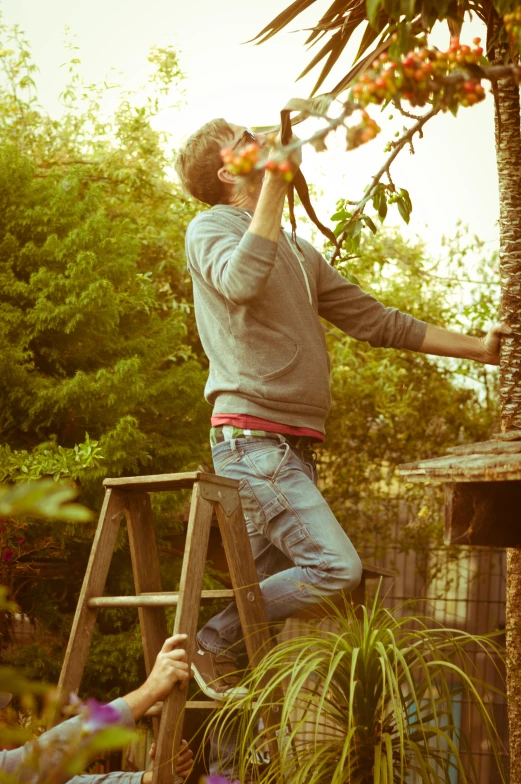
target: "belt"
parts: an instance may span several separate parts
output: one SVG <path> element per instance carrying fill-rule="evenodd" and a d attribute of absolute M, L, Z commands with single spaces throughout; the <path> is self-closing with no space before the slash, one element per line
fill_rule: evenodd
<path fill-rule="evenodd" d="M 312 449 L 316 446 L 318 442 L 315 438 L 308 436 L 302 436 L 287 434 L 282 434 L 261 430 L 246 430 L 230 425 L 219 425 L 210 429 L 210 441 L 211 445 L 215 445 L 231 439 L 243 438 L 247 439 L 272 438 L 279 436 L 283 438 L 294 448 L 303 450 Z"/>

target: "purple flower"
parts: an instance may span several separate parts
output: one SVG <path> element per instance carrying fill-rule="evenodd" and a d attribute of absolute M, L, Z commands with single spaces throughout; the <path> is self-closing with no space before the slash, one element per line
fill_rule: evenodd
<path fill-rule="evenodd" d="M 13 551 L 9 549 L 5 549 L 2 556 L 2 559 L 4 563 L 9 563 L 12 559 L 14 555 Z"/>
<path fill-rule="evenodd" d="M 206 777 L 206 784 L 241 784 L 236 780 L 231 782 L 228 778 L 218 775 L 211 775 Z"/>
<path fill-rule="evenodd" d="M 18 537 L 17 538 L 17 543 L 20 544 L 24 543 L 25 541 L 24 537 L 20 536 Z"/>
<path fill-rule="evenodd" d="M 84 725 L 84 729 L 89 732 L 96 732 L 101 730 L 110 725 L 121 723 L 122 719 L 118 710 L 109 704 L 100 703 L 96 700 L 92 698 L 87 700 L 83 714 L 85 718 Z"/>

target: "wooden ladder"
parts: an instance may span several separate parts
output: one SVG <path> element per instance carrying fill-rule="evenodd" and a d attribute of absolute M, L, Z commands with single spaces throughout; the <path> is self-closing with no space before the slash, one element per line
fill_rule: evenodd
<path fill-rule="evenodd" d="M 146 670 L 149 674 L 168 633 L 165 607 L 177 606 L 173 633 L 187 633 L 186 648 L 189 662 L 192 658 L 200 601 L 229 598 L 236 600 L 250 663 L 254 666 L 272 644 L 263 602 L 241 506 L 237 481 L 202 472 L 105 479 L 106 492 L 67 648 L 59 682 L 60 693 L 77 692 L 81 682 L 99 607 L 138 607 Z M 158 553 L 149 493 L 179 490 L 193 487 L 179 591 L 166 593 L 162 591 Z M 174 688 L 161 708 L 150 713 L 160 714 L 159 728 L 155 723 L 157 747 L 152 784 L 165 784 L 172 781 L 175 770 L 175 756 L 179 748 L 186 706 L 202 706 L 200 702 L 187 702 L 187 689 Z M 103 597 L 106 581 L 122 517 L 126 516 L 136 596 Z M 233 590 L 202 591 L 211 522 L 214 510 L 219 524 Z"/>

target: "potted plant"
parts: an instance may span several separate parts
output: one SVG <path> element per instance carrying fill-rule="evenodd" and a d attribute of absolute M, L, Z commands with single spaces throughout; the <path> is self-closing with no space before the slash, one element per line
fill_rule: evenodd
<path fill-rule="evenodd" d="M 501 663 L 502 651 L 493 635 L 477 636 L 440 626 L 431 618 L 415 616 L 405 604 L 391 612 L 383 606 L 377 595 L 371 607 L 354 608 L 347 600 L 341 607 L 328 603 L 328 615 L 333 624 L 321 624 L 301 636 L 278 644 L 247 677 L 248 694 L 232 704 L 224 702 L 211 720 L 207 730 L 229 754 L 228 738 L 237 735 L 233 762 L 234 778 L 251 781 L 259 755 L 267 756 L 270 739 L 276 736 L 278 751 L 261 777 L 263 782 L 294 784 L 382 784 L 411 781 L 411 774 L 416 774 L 416 781 L 448 784 L 457 773 L 459 783 L 476 781 L 478 772 L 466 733 L 458 722 L 457 701 L 468 700 L 480 715 L 503 782 L 505 778 L 502 763 L 503 746 L 487 704 L 487 695 L 496 690 L 482 682 L 469 655 L 469 646 L 478 647 L 496 664 Z M 270 711 L 270 730 L 266 718 Z"/>

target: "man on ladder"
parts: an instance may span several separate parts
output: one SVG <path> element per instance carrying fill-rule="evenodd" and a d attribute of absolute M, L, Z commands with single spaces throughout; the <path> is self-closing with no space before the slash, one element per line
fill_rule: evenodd
<path fill-rule="evenodd" d="M 188 193 L 213 208 L 198 215 L 190 224 L 186 237 L 188 267 L 193 279 L 195 311 L 201 341 L 211 364 L 205 395 L 213 407 L 210 435 L 215 472 L 240 481 L 240 495 L 268 618 L 273 625 L 339 591 L 352 591 L 360 582 L 362 566 L 359 556 L 316 486 L 317 476 L 313 448 L 324 439 L 325 421 L 330 408 L 329 361 L 320 316 L 353 337 L 377 347 L 392 347 L 498 365 L 500 336 L 511 329 L 502 323 L 492 328 L 484 339 L 457 334 L 428 324 L 383 304 L 344 278 L 307 242 L 299 237 L 297 246 L 280 226 L 288 183 L 278 171 L 259 171 L 251 189 L 237 188 L 237 178 L 225 169 L 219 152 L 225 146 L 237 151 L 252 141 L 264 145 L 266 137 L 220 119 L 208 123 L 189 138 L 177 157 L 176 170 Z M 245 649 L 236 605 L 230 605 L 201 628 L 192 668 L 200 688 L 215 700 L 241 691 L 236 659 Z M 294 153 L 292 165 L 295 172 L 300 164 L 300 154 Z"/>

